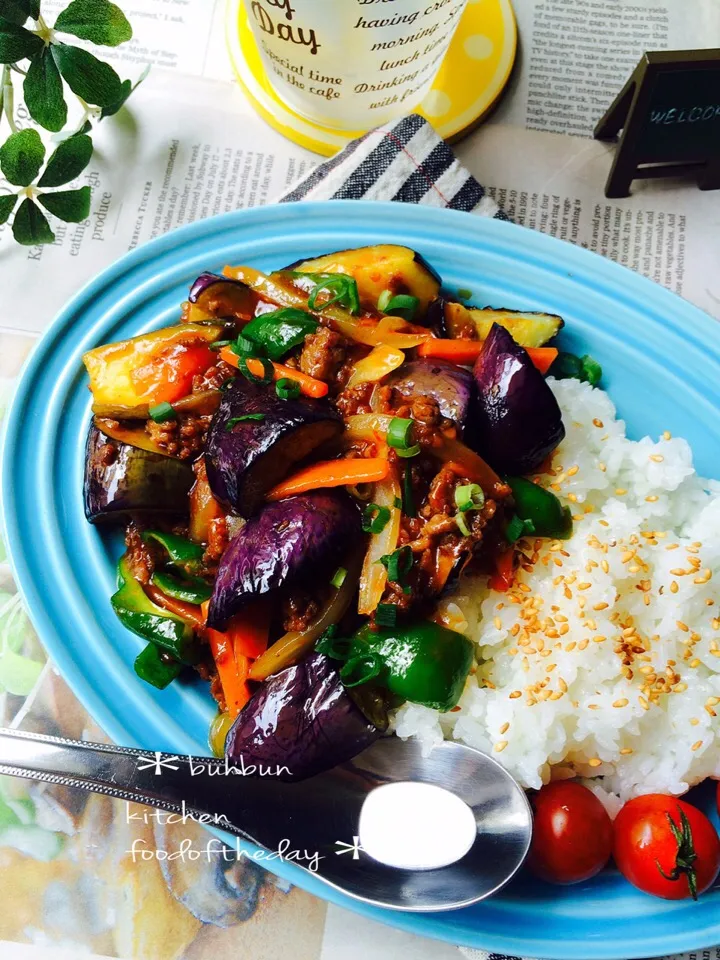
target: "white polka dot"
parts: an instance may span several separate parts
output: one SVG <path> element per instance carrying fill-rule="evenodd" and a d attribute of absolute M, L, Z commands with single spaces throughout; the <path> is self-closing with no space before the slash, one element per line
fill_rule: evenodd
<path fill-rule="evenodd" d="M 451 109 L 452 103 L 448 94 L 439 90 L 431 90 L 422 103 L 422 107 L 425 113 L 432 117 L 439 117 L 445 115 Z"/>
<path fill-rule="evenodd" d="M 464 42 L 463 47 L 467 56 L 474 60 L 484 60 L 492 56 L 494 49 L 493 41 L 487 36 L 478 34 L 468 37 Z"/>

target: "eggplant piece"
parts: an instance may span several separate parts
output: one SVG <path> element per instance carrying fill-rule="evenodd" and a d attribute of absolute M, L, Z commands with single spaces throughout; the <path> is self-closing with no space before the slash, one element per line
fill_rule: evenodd
<path fill-rule="evenodd" d="M 417 297 L 419 301 L 417 322 L 421 322 L 431 301 L 438 296 L 442 279 L 420 254 L 408 247 L 388 244 L 381 244 L 334 252 L 313 259 L 298 261 L 288 266 L 286 270 L 311 273 L 342 273 L 350 275 L 356 280 L 361 301 L 375 309 L 382 291 L 388 290 L 394 294 L 407 294 Z"/>
<path fill-rule="evenodd" d="M 86 518 L 91 524 L 124 523 L 130 515 L 182 514 L 188 510 L 188 494 L 194 478 L 192 468 L 187 463 L 129 445 L 107 437 L 92 423 L 87 438 L 84 489 L 84 502 Z"/>
<path fill-rule="evenodd" d="M 187 318 L 191 322 L 200 322 L 216 318 L 230 318 L 247 322 L 254 316 L 259 297 L 252 289 L 240 281 L 231 279 L 224 276 L 211 273 L 203 273 L 195 280 L 190 289 L 188 300 L 191 305 Z"/>
<path fill-rule="evenodd" d="M 332 661 L 322 654 L 314 653 L 296 666 L 289 667 L 269 678 L 239 714 L 227 736 L 225 748 L 227 761 L 246 770 L 250 767 L 274 768 L 281 780 L 300 780 L 317 774 L 349 760 L 368 747 L 380 736 L 380 731 L 364 715 L 347 692 Z"/>
<path fill-rule="evenodd" d="M 508 474 L 526 474 L 536 469 L 564 438 L 565 432 L 560 410 L 552 391 L 523 348 L 516 343 L 509 332 L 497 323 L 490 330 L 483 349 L 473 368 L 478 394 L 471 442 L 479 454 L 500 472 Z"/>
<path fill-rule="evenodd" d="M 345 491 L 322 490 L 296 496 L 267 504 L 257 516 L 250 519 L 231 541 L 221 559 L 210 603 L 207 622 L 210 628 L 222 630 L 230 618 L 254 598 L 276 594 L 283 586 L 310 581 L 321 584 L 324 577 L 329 576 L 347 554 L 348 547 L 362 539 L 361 520 L 357 505 Z"/>
<path fill-rule="evenodd" d="M 213 414 L 219 405 L 221 396 L 220 390 L 211 389 L 192 394 L 173 402 L 172 406 L 178 415 L 187 414 L 204 415 Z M 100 404 L 93 404 L 92 411 L 98 418 L 117 420 L 147 420 L 149 416 L 150 403 L 131 407 Z"/>
<path fill-rule="evenodd" d="M 525 348 L 540 347 L 557 335 L 564 325 L 564 321 L 560 316 L 539 312 L 526 312 L 486 307 L 478 308 L 440 298 L 431 305 L 430 312 L 433 318 L 434 327 L 440 327 L 444 332 L 440 335 L 455 339 L 465 338 L 485 340 L 488 336 L 494 322 L 509 331 L 516 343 Z"/>
<path fill-rule="evenodd" d="M 278 397 L 273 387 L 251 382 L 240 375 L 224 394 L 208 431 L 205 455 L 208 479 L 214 496 L 243 516 L 250 516 L 258 509 L 267 491 L 285 477 L 292 465 L 308 456 L 319 445 L 339 435 L 343 429 L 342 419 L 328 404 L 310 398 L 300 397 L 294 400 L 284 400 Z"/>
<path fill-rule="evenodd" d="M 470 370 L 444 360 L 428 358 L 407 362 L 385 380 L 386 384 L 394 387 L 404 396 L 423 395 L 432 397 L 437 401 L 442 415 L 456 422 L 462 432 L 465 425 L 475 389 L 473 374 Z"/>

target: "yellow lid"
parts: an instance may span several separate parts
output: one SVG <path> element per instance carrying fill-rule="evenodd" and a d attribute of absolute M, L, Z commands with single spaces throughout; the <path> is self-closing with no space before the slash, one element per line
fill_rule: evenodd
<path fill-rule="evenodd" d="M 508 81 L 515 59 L 517 44 L 517 28 L 510 0 L 469 0 L 434 84 L 418 111 L 431 122 L 438 134 L 447 140 L 459 139 L 481 121 L 498 99 Z M 257 112 L 273 127 L 289 139 L 305 148 L 327 156 L 332 155 L 366 131 L 338 131 L 312 123 L 292 110 L 277 96 L 267 78 L 242 0 L 228 2 L 227 36 L 231 60 L 239 81 Z"/>

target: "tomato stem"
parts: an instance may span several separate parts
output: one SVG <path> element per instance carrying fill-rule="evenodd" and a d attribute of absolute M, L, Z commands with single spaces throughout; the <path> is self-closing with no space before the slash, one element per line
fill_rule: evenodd
<path fill-rule="evenodd" d="M 697 900 L 697 882 L 696 873 L 693 865 L 697 857 L 693 841 L 692 830 L 688 818 L 682 809 L 678 807 L 680 817 L 681 827 L 679 828 L 668 811 L 666 814 L 672 833 L 677 845 L 674 867 L 670 874 L 665 873 L 658 860 L 654 861 L 660 873 L 666 880 L 676 881 L 683 875 L 687 876 L 688 886 L 693 900 Z"/>

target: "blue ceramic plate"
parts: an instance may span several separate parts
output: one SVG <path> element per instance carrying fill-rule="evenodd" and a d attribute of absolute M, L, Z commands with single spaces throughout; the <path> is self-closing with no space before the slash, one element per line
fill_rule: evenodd
<path fill-rule="evenodd" d="M 190 282 L 203 270 L 219 270 L 225 263 L 243 263 L 266 269 L 327 251 L 378 242 L 407 244 L 420 251 L 442 275 L 448 288 L 470 288 L 477 303 L 560 313 L 567 321 L 564 343 L 576 353 L 591 352 L 603 365 L 606 386 L 635 438 L 667 429 L 691 441 L 699 470 L 709 477 L 720 465 L 720 328 L 709 317 L 653 283 L 584 250 L 510 224 L 452 212 L 402 205 L 335 201 L 321 204 L 283 205 L 234 213 L 182 228 L 131 253 L 80 292 L 53 323 L 26 367 L 8 419 L 2 482 L 9 545 L 15 572 L 39 634 L 71 687 L 97 721 L 117 743 L 185 753 L 207 754 L 207 730 L 215 709 L 204 684 L 176 683 L 162 693 L 138 681 L 131 665 L 142 643 L 120 626 L 109 607 L 119 543 L 85 523 L 81 496 L 85 437 L 90 414 L 90 397 L 80 355 L 87 349 L 175 322 Z M 611 872 L 584 885 L 558 889 L 522 879 L 493 900 L 472 908 L 440 915 L 406 915 L 364 907 L 328 889 L 298 867 L 273 861 L 276 872 L 321 897 L 411 931 L 457 943 L 525 956 L 598 960 L 655 956 L 720 943 L 720 891 L 693 902 L 669 903 L 642 895 Z"/>

